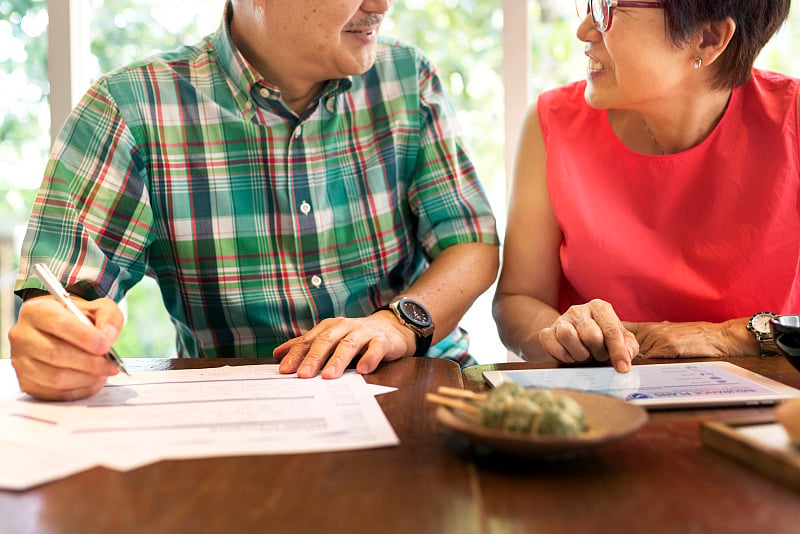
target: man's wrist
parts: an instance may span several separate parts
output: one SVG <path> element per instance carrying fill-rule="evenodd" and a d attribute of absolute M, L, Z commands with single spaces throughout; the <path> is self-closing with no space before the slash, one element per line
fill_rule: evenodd
<path fill-rule="evenodd" d="M 399 326 L 398 331 L 402 334 L 406 344 L 406 350 L 404 356 L 412 356 L 416 353 L 417 339 L 416 334 L 412 331 L 404 326 L 388 306 L 384 306 L 374 311 L 371 315 L 382 314 L 391 318 L 392 321 Z"/>
<path fill-rule="evenodd" d="M 399 323 L 414 334 L 415 338 L 415 350 L 413 355 L 417 357 L 425 356 L 432 343 L 433 336 L 435 328 L 433 322 L 431 314 L 421 302 L 405 296 L 397 296 L 388 305 L 381 308 L 390 310 L 395 316 Z"/>

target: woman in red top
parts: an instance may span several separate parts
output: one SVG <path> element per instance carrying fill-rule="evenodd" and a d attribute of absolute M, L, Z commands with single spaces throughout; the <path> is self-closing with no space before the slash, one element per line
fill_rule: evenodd
<path fill-rule="evenodd" d="M 765 311 L 781 314 L 800 312 L 800 80 L 752 68 L 757 53 L 786 19 L 791 0 L 667 1 L 577 0 L 587 13 L 577 30 L 588 60 L 586 80 L 543 93 L 526 118 L 517 156 L 504 251 L 504 260 L 493 309 L 503 343 L 530 361 L 549 355 L 563 362 L 610 361 L 620 373 L 629 370 L 633 357 L 723 356 L 770 352 Z"/>

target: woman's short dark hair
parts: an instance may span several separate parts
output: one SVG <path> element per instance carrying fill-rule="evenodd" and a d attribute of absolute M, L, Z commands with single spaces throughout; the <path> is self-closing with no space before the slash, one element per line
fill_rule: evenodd
<path fill-rule="evenodd" d="M 707 23 L 723 21 L 729 16 L 736 22 L 736 30 L 726 49 L 716 61 L 716 72 L 713 82 L 715 88 L 732 88 L 746 83 L 750 78 L 754 61 L 763 47 L 786 20 L 792 0 L 664 0 L 664 9 L 668 31 L 673 42 L 679 46 L 687 41 Z"/>

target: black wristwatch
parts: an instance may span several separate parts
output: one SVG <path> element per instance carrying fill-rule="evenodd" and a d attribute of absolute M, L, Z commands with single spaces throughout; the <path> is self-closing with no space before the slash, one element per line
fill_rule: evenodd
<path fill-rule="evenodd" d="M 417 338 L 416 345 L 415 357 L 424 356 L 431 344 L 433 336 L 434 328 L 431 316 L 427 309 L 419 302 L 406 297 L 402 297 L 393 301 L 388 305 L 377 309 L 376 311 L 388 310 L 392 311 L 401 323 L 415 333 Z"/>
<path fill-rule="evenodd" d="M 761 356 L 774 356 L 780 354 L 777 346 L 773 338 L 772 332 L 769 325 L 769 321 L 778 315 L 770 312 L 759 312 L 750 317 L 747 328 L 754 336 L 759 345 L 760 353 Z"/>

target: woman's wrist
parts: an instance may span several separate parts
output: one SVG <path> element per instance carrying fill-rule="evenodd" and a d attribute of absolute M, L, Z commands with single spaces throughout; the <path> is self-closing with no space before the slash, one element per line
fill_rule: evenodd
<path fill-rule="evenodd" d="M 759 344 L 747 327 L 750 318 L 736 318 L 721 323 L 722 328 L 723 340 L 722 350 L 726 356 L 758 356 L 760 353 Z"/>

